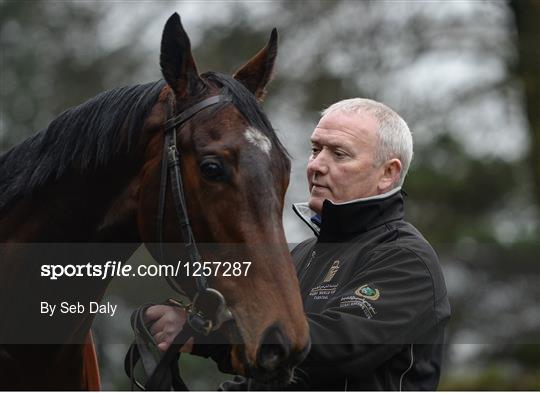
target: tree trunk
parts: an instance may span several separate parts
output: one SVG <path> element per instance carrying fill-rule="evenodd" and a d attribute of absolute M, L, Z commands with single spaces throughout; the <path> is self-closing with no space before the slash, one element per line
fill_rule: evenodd
<path fill-rule="evenodd" d="M 518 76 L 522 81 L 524 89 L 525 99 L 525 107 L 529 124 L 531 139 L 530 159 L 533 170 L 534 183 L 537 203 L 540 207 L 540 1 L 536 0 L 513 0 L 510 5 L 515 17 L 515 22 L 517 33 L 517 47 L 518 53 L 517 68 Z"/>

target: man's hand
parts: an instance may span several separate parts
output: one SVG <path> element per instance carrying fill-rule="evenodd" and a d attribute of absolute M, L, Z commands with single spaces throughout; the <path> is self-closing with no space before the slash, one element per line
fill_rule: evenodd
<path fill-rule="evenodd" d="M 158 349 L 164 352 L 169 348 L 175 338 L 185 325 L 187 318 L 186 311 L 178 307 L 162 305 L 156 305 L 148 308 L 145 313 L 144 318 L 144 322 L 150 326 L 150 331 L 154 339 L 158 345 Z M 188 353 L 192 351 L 194 339 L 192 337 L 181 347 L 180 351 Z"/>

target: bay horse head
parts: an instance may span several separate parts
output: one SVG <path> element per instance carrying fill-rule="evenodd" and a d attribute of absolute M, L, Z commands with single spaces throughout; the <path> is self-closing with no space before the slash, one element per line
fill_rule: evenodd
<path fill-rule="evenodd" d="M 309 336 L 297 279 L 283 230 L 282 217 L 285 193 L 289 182 L 290 159 L 257 102 L 263 98 L 266 85 L 271 77 L 277 52 L 277 31 L 273 30 L 268 44 L 231 77 L 216 73 L 199 74 L 190 48 L 190 42 L 178 15 L 174 14 L 166 23 L 162 37 L 160 62 L 166 86 L 161 96 L 162 105 L 156 107 L 147 126 L 146 163 L 141 173 L 138 209 L 138 221 L 142 239 L 158 260 L 163 258 L 155 244 L 191 241 L 182 230 L 178 217 L 178 197 L 172 192 L 175 186 L 163 187 L 168 142 L 164 142 L 164 124 L 167 119 L 171 132 L 179 152 L 179 162 L 187 212 L 195 240 L 204 248 L 202 255 L 205 261 L 221 261 L 225 258 L 252 262 L 247 275 L 217 275 L 207 278 L 213 289 L 222 294 L 235 322 L 222 328 L 232 343 L 231 362 L 238 373 L 264 379 L 288 379 L 294 366 L 302 360 L 309 345 Z M 197 289 L 193 278 L 185 277 L 178 280 L 182 288 L 191 298 Z M 161 223 L 155 219 L 160 194 L 163 198 Z M 175 181 L 172 174 L 169 184 Z M 156 190 L 161 186 L 161 194 Z"/>
<path fill-rule="evenodd" d="M 200 247 L 203 260 L 213 261 L 242 259 L 251 263 L 247 276 L 217 274 L 208 278 L 208 285 L 223 297 L 234 320 L 222 324 L 220 330 L 232 345 L 231 362 L 236 372 L 263 380 L 289 380 L 293 368 L 304 358 L 309 347 L 309 334 L 298 283 L 283 230 L 282 211 L 290 173 L 290 160 L 258 103 L 271 76 L 277 52 L 277 33 L 273 31 L 268 44 L 231 77 L 217 73 L 199 74 L 192 55 L 189 39 L 175 13 L 165 24 L 161 46 L 161 65 L 164 81 L 112 89 L 62 113 L 46 128 L 0 156 L 0 285 L 5 295 L 0 300 L 0 314 L 12 322 L 0 325 L 0 370 L 9 370 L 9 375 L 0 381 L 8 390 L 89 389 L 100 384 L 89 384 L 89 358 L 96 360 L 88 333 L 95 315 L 87 313 L 68 314 L 59 319 L 35 312 L 41 302 L 57 303 L 64 299 L 86 303 L 101 300 L 110 281 L 88 276 L 52 280 L 42 277 L 42 266 L 102 264 L 108 259 L 127 260 L 143 242 L 157 261 L 167 262 L 185 258 L 185 222 L 179 222 L 177 198 L 171 180 L 162 188 L 162 169 L 167 169 L 165 140 L 172 135 L 176 141 L 178 173 L 181 178 L 186 214 L 181 221 L 190 220 L 190 232 Z M 180 275 L 173 280 L 191 298 L 200 289 L 194 278 Z M 34 369 L 34 378 L 26 378 L 27 369 Z M 37 370 L 33 365 L 37 356 L 42 364 Z M 49 334 L 35 335 L 36 326 Z"/>

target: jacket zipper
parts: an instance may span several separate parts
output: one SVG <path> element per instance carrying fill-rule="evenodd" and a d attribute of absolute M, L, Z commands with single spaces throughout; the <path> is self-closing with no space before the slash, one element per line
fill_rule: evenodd
<path fill-rule="evenodd" d="M 313 250 L 304 270 L 306 272 L 310 266 L 316 255 L 316 251 L 314 250 Z"/>
<path fill-rule="evenodd" d="M 315 258 L 316 257 L 316 253 L 315 248 L 311 253 L 310 257 L 309 257 L 308 261 L 302 270 L 299 280 L 301 282 L 303 281 L 307 274 L 307 272 L 312 262 Z"/>

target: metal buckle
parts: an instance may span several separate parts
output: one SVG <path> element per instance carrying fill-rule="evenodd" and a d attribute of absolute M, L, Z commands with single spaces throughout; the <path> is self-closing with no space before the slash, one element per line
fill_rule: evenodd
<path fill-rule="evenodd" d="M 207 288 L 202 292 L 197 292 L 193 299 L 191 306 L 190 316 L 189 316 L 188 321 L 193 329 L 194 329 L 205 335 L 207 335 L 220 328 L 223 323 L 229 320 L 233 319 L 233 315 L 226 305 L 226 302 L 222 294 L 218 291 L 212 288 Z M 198 306 L 198 303 L 209 298 L 209 297 L 217 300 L 215 307 L 215 312 L 213 312 L 213 317 L 209 318 Z"/>

